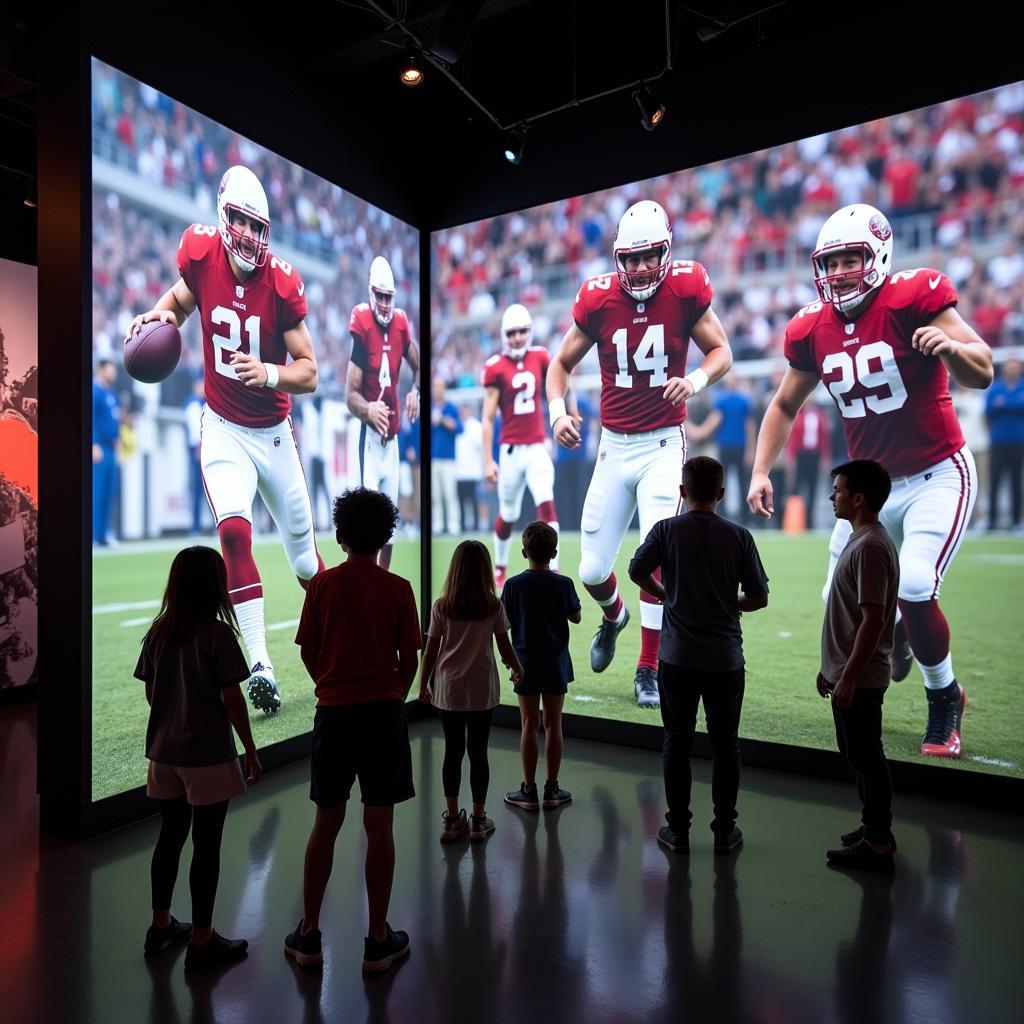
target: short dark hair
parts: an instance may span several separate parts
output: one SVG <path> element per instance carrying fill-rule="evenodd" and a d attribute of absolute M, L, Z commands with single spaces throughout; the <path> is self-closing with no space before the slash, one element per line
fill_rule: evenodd
<path fill-rule="evenodd" d="M 558 535 L 554 528 L 547 523 L 540 521 L 533 521 L 525 528 L 522 535 L 522 543 L 529 559 L 538 563 L 545 563 L 550 562 L 557 552 Z"/>
<path fill-rule="evenodd" d="M 892 485 L 890 475 L 882 465 L 874 460 L 850 460 L 833 468 L 830 473 L 833 480 L 840 475 L 845 476 L 847 488 L 851 495 L 859 493 L 863 495 L 866 503 L 871 510 L 877 513 L 882 508 L 890 493 Z"/>
<path fill-rule="evenodd" d="M 724 468 L 716 459 L 706 456 L 697 456 L 686 461 L 683 466 L 682 481 L 687 497 L 694 501 L 704 503 L 716 501 L 724 483 Z"/>
<path fill-rule="evenodd" d="M 347 490 L 333 502 L 333 521 L 338 539 L 357 554 L 367 555 L 376 553 L 390 541 L 399 521 L 399 511 L 388 495 L 362 487 Z"/>

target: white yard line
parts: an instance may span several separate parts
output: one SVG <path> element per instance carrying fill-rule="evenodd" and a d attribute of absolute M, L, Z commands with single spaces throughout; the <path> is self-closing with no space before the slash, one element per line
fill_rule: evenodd
<path fill-rule="evenodd" d="M 266 625 L 266 631 L 277 631 L 297 627 L 299 623 L 299 619 L 294 619 Z"/>
<path fill-rule="evenodd" d="M 119 625 L 123 628 L 135 627 L 141 625 L 149 623 L 153 620 L 149 617 L 144 617 L 140 618 L 136 618 L 122 621 Z"/>
<path fill-rule="evenodd" d="M 160 602 L 158 599 L 136 602 L 123 602 L 94 606 L 92 614 L 96 615 L 155 608 L 159 608 Z"/>

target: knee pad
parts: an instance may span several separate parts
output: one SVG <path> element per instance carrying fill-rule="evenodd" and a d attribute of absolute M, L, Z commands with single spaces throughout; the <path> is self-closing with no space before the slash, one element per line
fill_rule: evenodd
<path fill-rule="evenodd" d="M 924 558 L 912 556 L 900 559 L 899 598 L 904 601 L 915 602 L 929 601 L 938 597 L 940 582 L 934 565 Z"/>
<path fill-rule="evenodd" d="M 301 579 L 306 580 L 311 579 L 319 570 L 319 561 L 316 552 L 312 549 L 299 553 L 295 558 L 291 559 L 291 566 L 295 575 Z"/>
<path fill-rule="evenodd" d="M 615 562 L 609 563 L 601 559 L 594 553 L 589 552 L 582 555 L 579 570 L 580 582 L 585 585 L 594 586 L 602 583 L 610 577 Z"/>

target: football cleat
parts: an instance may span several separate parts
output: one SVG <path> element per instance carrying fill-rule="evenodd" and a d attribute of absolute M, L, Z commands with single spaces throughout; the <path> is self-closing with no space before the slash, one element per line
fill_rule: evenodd
<path fill-rule="evenodd" d="M 637 707 L 655 709 L 660 708 L 660 697 L 656 672 L 648 667 L 638 667 L 635 678 L 635 690 Z"/>
<path fill-rule="evenodd" d="M 506 571 L 504 566 L 495 568 L 494 579 L 495 590 L 500 594 L 504 586 L 506 578 Z"/>
<path fill-rule="evenodd" d="M 630 616 L 628 609 L 624 607 L 624 615 L 620 624 L 602 616 L 601 624 L 591 643 L 590 652 L 590 662 L 592 671 L 599 673 L 604 671 L 614 658 L 617 636 L 625 627 L 629 620 Z"/>
<path fill-rule="evenodd" d="M 948 698 L 943 691 L 927 691 L 929 717 L 927 729 L 921 745 L 921 755 L 959 759 L 962 754 L 961 729 L 962 718 L 966 702 L 966 693 L 963 686 L 957 682 L 957 693 L 952 699 Z"/>
<path fill-rule="evenodd" d="M 914 657 L 909 642 L 905 640 L 900 643 L 895 644 L 890 660 L 891 669 L 890 673 L 892 682 L 899 682 L 905 679 L 912 668 Z"/>
<path fill-rule="evenodd" d="M 257 662 L 252 668 L 247 689 L 249 699 L 254 709 L 263 711 L 267 716 L 277 713 L 281 706 L 281 699 L 274 674 L 272 669 L 264 666 L 262 662 Z"/>

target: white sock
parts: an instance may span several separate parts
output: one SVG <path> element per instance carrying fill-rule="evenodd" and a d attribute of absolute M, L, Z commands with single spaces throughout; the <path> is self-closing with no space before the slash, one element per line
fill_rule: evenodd
<path fill-rule="evenodd" d="M 656 604 L 646 601 L 640 601 L 641 623 L 642 626 L 649 629 L 661 630 L 663 621 L 663 604 Z"/>
<path fill-rule="evenodd" d="M 250 667 L 261 661 L 265 668 L 271 668 L 266 641 L 264 613 L 264 601 L 262 597 L 236 604 L 234 608 L 248 653 Z"/>
<path fill-rule="evenodd" d="M 559 559 L 557 551 L 555 556 L 550 563 L 550 568 L 555 571 L 558 571 L 559 567 Z M 558 521 L 552 521 L 547 524 L 558 533 L 559 529 L 559 525 Z"/>
<path fill-rule="evenodd" d="M 511 534 L 508 538 L 502 539 L 495 532 L 494 539 L 495 563 L 496 567 L 506 567 L 508 563 L 508 556 L 511 543 Z"/>
<path fill-rule="evenodd" d="M 925 666 L 919 662 L 919 666 L 922 672 L 926 689 L 936 690 L 948 687 L 954 680 L 951 653 L 941 662 L 933 666 Z"/>

